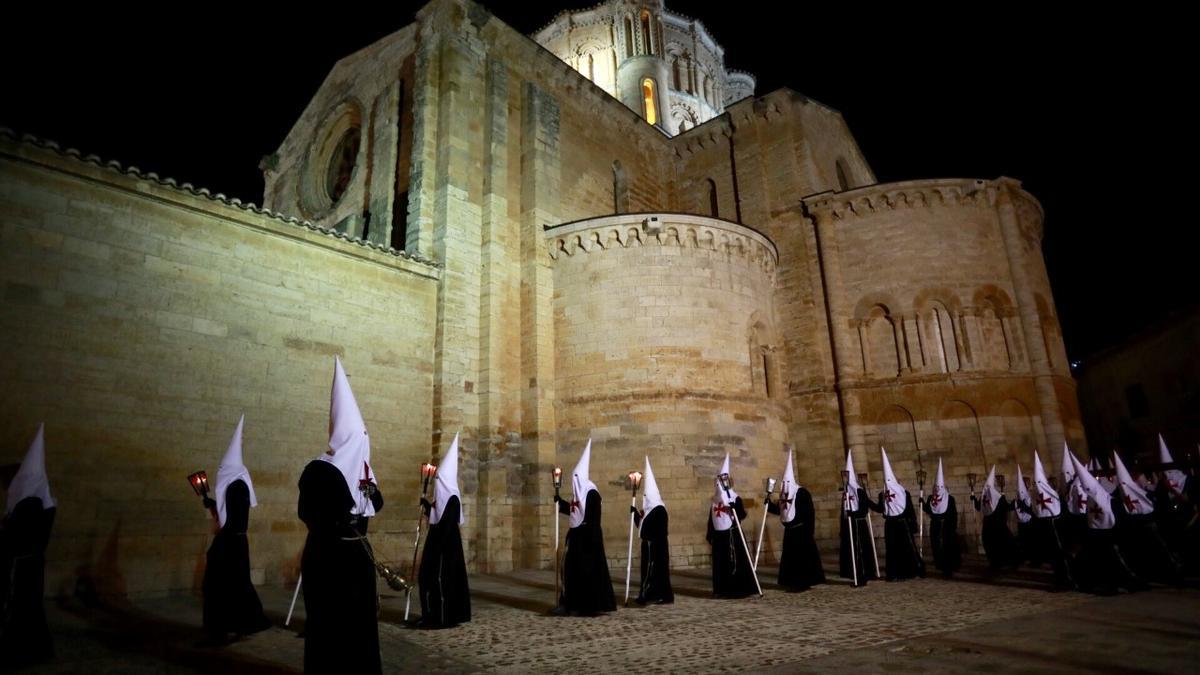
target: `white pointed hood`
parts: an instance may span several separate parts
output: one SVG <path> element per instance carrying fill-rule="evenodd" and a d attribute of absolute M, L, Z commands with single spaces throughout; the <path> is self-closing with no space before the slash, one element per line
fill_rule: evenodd
<path fill-rule="evenodd" d="M 1018 462 L 1016 475 L 1017 481 L 1017 501 L 1026 508 L 1032 511 L 1032 500 L 1029 492 L 1025 484 L 1021 468 Z M 1018 522 L 1023 524 L 1027 523 L 1031 520 L 1032 516 L 1019 507 L 1016 511 Z"/>
<path fill-rule="evenodd" d="M 457 432 L 453 441 L 437 469 L 434 480 L 434 493 L 433 506 L 430 512 L 429 521 L 431 525 L 439 523 L 451 497 L 457 497 L 459 501 L 459 525 L 463 524 L 466 520 L 462 502 L 461 492 L 457 482 L 459 446 L 459 435 Z"/>
<path fill-rule="evenodd" d="M 991 515 L 999 505 L 1002 494 L 998 489 L 996 485 L 996 466 L 993 464 L 982 488 L 981 493 L 982 511 L 984 516 Z"/>
<path fill-rule="evenodd" d="M 355 503 L 350 512 L 357 515 L 372 516 L 376 513 L 370 500 L 360 489 L 361 480 L 378 485 L 370 463 L 370 441 L 361 413 L 339 358 L 335 357 L 335 370 L 331 393 L 329 449 L 335 454 L 322 454 L 317 459 L 333 464 L 342 474 Z"/>
<path fill-rule="evenodd" d="M 50 492 L 48 478 L 45 467 L 44 424 L 42 422 L 20 466 L 14 475 L 8 488 L 6 504 L 6 514 L 10 514 L 22 500 L 33 496 L 41 500 L 43 510 L 56 507 L 56 502 Z"/>
<path fill-rule="evenodd" d="M 1115 524 L 1116 520 L 1112 507 L 1112 498 L 1092 475 L 1086 471 L 1085 467 L 1076 459 L 1072 457 L 1077 473 L 1077 480 L 1081 489 L 1087 496 L 1087 505 L 1088 527 L 1092 529 L 1105 530 L 1111 529 Z"/>
<path fill-rule="evenodd" d="M 1065 503 L 1068 512 L 1074 515 L 1083 515 L 1087 513 L 1087 493 L 1082 486 L 1082 482 L 1079 478 L 1079 473 L 1086 473 L 1086 471 L 1078 471 L 1076 467 L 1083 468 L 1076 457 L 1070 451 L 1066 443 L 1064 441 L 1062 463 L 1062 477 L 1064 489 L 1066 494 Z"/>
<path fill-rule="evenodd" d="M 881 445 L 881 456 L 883 465 L 884 481 L 884 490 L 883 495 L 885 515 L 893 517 L 901 515 L 907 507 L 907 493 L 905 489 L 896 478 L 889 461 L 885 450 Z"/>
<path fill-rule="evenodd" d="M 256 494 L 249 471 L 243 462 L 242 441 L 243 437 L 244 417 L 243 413 L 234 432 L 226 452 L 218 468 L 215 485 L 215 499 L 220 525 L 224 526 L 227 520 L 226 493 L 229 486 L 237 480 L 242 480 L 248 489 L 251 508 L 257 506 Z"/>
<path fill-rule="evenodd" d="M 1187 474 L 1183 471 L 1176 468 L 1164 469 L 1163 474 L 1167 481 L 1167 487 L 1172 496 L 1178 497 L 1182 496 L 1188 479 Z M 1158 437 L 1159 442 L 1160 462 L 1165 465 L 1173 465 L 1174 461 L 1170 452 L 1161 434 Z"/>
<path fill-rule="evenodd" d="M 592 441 L 589 437 L 585 448 L 572 474 L 572 485 L 573 493 L 569 518 L 569 526 L 574 529 L 583 523 L 585 514 L 587 494 L 592 491 L 598 492 L 598 487 L 589 479 L 591 448 Z"/>
<path fill-rule="evenodd" d="M 715 480 L 715 491 L 712 498 L 711 521 L 715 531 L 728 531 L 733 525 L 734 509 L 733 505 L 738 497 L 737 493 L 730 488 L 728 492 L 721 486 L 720 475 L 725 474 L 730 474 L 730 457 L 727 452 L 721 468 Z"/>
<path fill-rule="evenodd" d="M 1143 515 L 1153 513 L 1154 509 L 1153 503 L 1141 486 L 1132 477 L 1118 454 L 1114 450 L 1113 459 L 1116 471 L 1116 478 L 1121 490 L 1121 501 L 1127 513 L 1134 515 Z"/>
<path fill-rule="evenodd" d="M 848 513 L 858 512 L 859 506 L 858 492 L 860 488 L 852 457 L 852 449 L 848 449 L 845 469 L 848 473 L 847 484 L 847 488 L 844 494 L 843 505 L 844 510 Z"/>
<path fill-rule="evenodd" d="M 642 482 L 642 501 L 643 516 L 649 515 L 652 510 L 660 506 L 665 508 L 665 504 L 662 499 L 648 456 L 646 456 Z M 643 518 L 642 525 L 646 522 Z"/>
<path fill-rule="evenodd" d="M 794 476 L 793 453 L 789 448 L 787 461 L 780 489 L 780 518 L 782 523 L 788 523 L 795 519 L 796 510 L 795 497 L 799 487 Z"/>
<path fill-rule="evenodd" d="M 1118 478 L 1115 473 L 1115 468 L 1113 475 L 1101 475 L 1102 468 L 1100 463 L 1096 458 L 1092 458 L 1089 464 L 1089 469 L 1104 489 L 1111 495 L 1115 492 L 1119 483 Z M 1116 454 L 1115 448 L 1112 454 Z"/>
<path fill-rule="evenodd" d="M 1034 454 L 1034 500 L 1033 509 L 1035 517 L 1040 518 L 1059 516 L 1061 512 L 1061 501 L 1057 492 L 1049 483 L 1039 456 L 1035 449 Z"/>
<path fill-rule="evenodd" d="M 930 511 L 934 514 L 941 515 L 947 512 L 949 501 L 949 493 L 944 480 L 943 460 L 939 458 L 938 468 L 933 486 L 933 490 L 929 500 Z"/>

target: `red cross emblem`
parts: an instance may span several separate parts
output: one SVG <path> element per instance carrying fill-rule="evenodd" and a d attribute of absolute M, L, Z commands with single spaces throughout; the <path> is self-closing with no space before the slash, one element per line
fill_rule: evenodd
<path fill-rule="evenodd" d="M 1084 509 L 1087 504 L 1087 495 L 1082 492 L 1076 495 L 1076 499 L 1077 509 Z"/>
<path fill-rule="evenodd" d="M 938 506 L 941 502 L 943 498 L 941 492 L 935 491 L 931 497 L 930 502 L 934 507 Z"/>
<path fill-rule="evenodd" d="M 787 497 L 786 494 L 781 494 L 779 502 L 781 510 L 787 510 L 794 500 Z"/>
<path fill-rule="evenodd" d="M 714 505 L 713 512 L 719 515 L 722 513 L 724 513 L 728 515 L 732 513 L 732 508 L 728 506 L 724 505 Z"/>
<path fill-rule="evenodd" d="M 1127 511 L 1131 512 L 1138 512 L 1138 502 L 1132 499 L 1130 495 L 1126 494 L 1123 498 Z"/>
<path fill-rule="evenodd" d="M 579 501 L 574 498 L 570 503 L 570 509 L 572 512 L 579 509 L 581 505 Z"/>
<path fill-rule="evenodd" d="M 1048 512 L 1051 510 L 1048 505 L 1054 504 L 1054 498 L 1047 495 L 1039 491 L 1038 496 L 1038 505 L 1041 510 Z"/>
<path fill-rule="evenodd" d="M 1090 506 L 1089 510 L 1094 514 L 1099 515 L 1103 515 L 1103 509 L 1097 501 L 1093 501 Z"/>
<path fill-rule="evenodd" d="M 890 489 L 886 492 L 885 499 L 889 503 L 893 501 L 896 496 Z"/>

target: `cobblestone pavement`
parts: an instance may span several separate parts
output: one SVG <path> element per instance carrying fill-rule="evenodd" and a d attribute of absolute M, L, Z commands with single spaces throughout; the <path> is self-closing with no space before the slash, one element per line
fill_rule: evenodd
<path fill-rule="evenodd" d="M 766 583 L 764 598 L 710 600 L 707 570 L 677 570 L 672 574 L 678 597 L 675 605 L 625 609 L 597 618 L 549 617 L 553 596 L 553 573 L 534 571 L 472 577 L 473 619 L 468 625 L 441 631 L 414 630 L 403 626 L 404 596 L 385 595 L 379 633 L 386 672 L 505 672 L 509 673 L 622 671 L 674 673 L 743 672 L 822 672 L 851 669 L 857 672 L 912 672 L 939 668 L 945 671 L 1193 672 L 1200 661 L 1200 590 L 1164 590 L 1107 598 L 1047 591 L 1048 574 L 1035 571 L 994 578 L 981 571 L 959 575 L 954 580 L 930 579 L 894 583 L 876 582 L 857 590 L 838 580 L 803 593 L 785 593 Z M 221 649 L 199 648 L 200 599 L 184 594 L 142 599 L 119 606 L 87 609 L 71 600 L 48 607 L 59 655 L 53 663 L 28 671 L 42 673 L 294 673 L 302 670 L 303 603 L 289 628 L 281 627 L 292 593 L 282 587 L 263 587 L 259 591 L 276 627 Z M 614 571 L 619 603 L 623 593 L 623 570 Z M 773 579 L 774 571 L 763 569 L 763 579 Z"/>

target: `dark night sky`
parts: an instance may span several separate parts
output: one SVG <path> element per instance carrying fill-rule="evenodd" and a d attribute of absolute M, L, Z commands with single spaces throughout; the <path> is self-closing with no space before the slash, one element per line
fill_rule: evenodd
<path fill-rule="evenodd" d="M 723 3 L 675 0 L 670 8 L 703 20 L 726 49 L 727 64 L 758 75 L 760 95 L 784 85 L 842 111 L 880 182 L 939 177 L 1016 177 L 1044 204 L 1047 214 L 1044 248 L 1070 357 L 1080 359 L 1176 309 L 1196 302 L 1197 276 L 1189 251 L 1195 226 L 1188 193 L 1193 172 L 1180 166 L 1196 146 L 1182 119 L 1194 109 L 1182 100 L 1198 79 L 1185 58 L 1191 40 L 1181 17 L 1116 14 L 1092 4 L 1080 16 L 1059 18 L 996 3 L 957 3 L 944 9 L 879 9 L 848 2 L 827 10 L 800 3 Z M 275 149 L 336 60 L 407 24 L 422 3 L 400 0 L 364 15 L 365 5 L 349 5 L 343 15 L 333 5 L 285 16 L 247 16 L 245 6 L 172 17 L 160 12 L 101 9 L 7 12 L 0 34 L 0 63 L 5 64 L 0 100 L 0 124 L 258 204 L 263 186 L 257 160 Z M 484 1 L 504 21 L 527 33 L 540 27 L 560 9 L 594 4 L 577 0 L 547 3 Z M 796 17 L 758 13 L 757 8 L 804 7 Z"/>

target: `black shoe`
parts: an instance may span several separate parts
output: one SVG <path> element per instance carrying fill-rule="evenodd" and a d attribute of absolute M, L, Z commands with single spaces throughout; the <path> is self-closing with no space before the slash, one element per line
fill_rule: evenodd
<path fill-rule="evenodd" d="M 550 614 L 554 616 L 567 616 L 569 613 L 568 609 L 562 605 L 558 605 L 551 610 Z"/>

